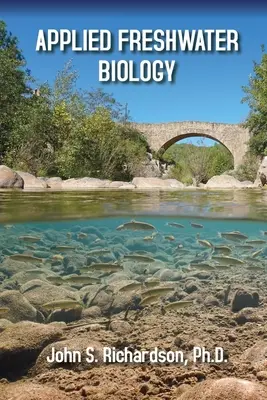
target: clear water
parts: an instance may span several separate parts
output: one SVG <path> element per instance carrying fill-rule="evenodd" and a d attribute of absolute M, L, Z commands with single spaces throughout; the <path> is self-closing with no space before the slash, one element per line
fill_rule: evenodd
<path fill-rule="evenodd" d="M 240 272 L 255 266 L 266 269 L 267 237 L 264 233 L 267 229 L 267 210 L 266 193 L 262 191 L 241 191 L 209 192 L 203 191 L 155 192 L 95 191 L 97 192 L 57 193 L 50 192 L 38 193 L 2 192 L 0 198 L 0 292 L 12 289 L 21 290 L 34 306 L 47 316 L 43 309 L 41 301 L 35 299 L 41 295 L 33 284 L 33 290 L 37 290 L 37 294 L 31 297 L 30 289 L 23 286 L 31 280 L 40 279 L 48 285 L 55 285 L 46 279 L 50 275 L 62 277 L 87 274 L 100 280 L 100 284 L 108 285 L 112 282 L 123 280 L 124 285 L 129 281 L 143 282 L 149 278 L 157 277 L 163 282 L 176 280 L 175 273 L 185 269 L 192 271 L 192 264 L 206 262 L 215 268 L 216 262 L 212 259 L 213 249 L 200 243 L 198 239 L 207 240 L 214 246 L 223 245 L 230 247 L 230 256 L 242 261 L 242 265 L 238 267 Z M 153 225 L 155 230 L 118 230 L 117 227 L 134 219 Z M 122 266 L 122 270 L 110 273 L 89 269 L 96 263 L 116 263 Z M 74 285 L 71 281 L 61 283 L 77 295 L 84 307 L 88 307 L 82 287 L 87 284 Z M 238 242 L 229 241 L 220 236 L 220 232 L 239 231 L 248 237 Z M 124 259 L 129 254 L 146 255 L 156 260 L 154 264 Z M 31 257 L 37 257 L 39 260 L 14 260 L 12 256 L 21 254 Z M 58 296 L 57 283 L 49 300 L 58 300 Z M 259 240 L 248 248 L 244 248 L 248 240 Z M 91 250 L 100 250 L 99 254 L 92 256 L 88 255 Z M 168 225 L 173 222 L 183 224 L 181 228 Z M 24 238 L 24 236 L 33 236 L 32 241 Z M 260 275 L 261 271 L 255 269 L 255 273 Z M 192 223 L 202 225 L 195 228 Z M 67 248 L 58 248 L 54 246 L 67 246 Z M 101 254 L 102 249 L 110 251 Z"/>

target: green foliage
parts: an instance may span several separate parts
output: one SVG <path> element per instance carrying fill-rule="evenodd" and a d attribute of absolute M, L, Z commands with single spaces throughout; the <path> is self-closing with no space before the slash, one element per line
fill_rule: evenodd
<path fill-rule="evenodd" d="M 20 96 L 24 101 L 17 101 L 16 112 L 9 116 L 10 126 L 10 137 L 3 154 L 5 163 L 15 169 L 28 171 L 36 175 L 48 176 L 58 175 L 64 178 L 81 177 L 86 176 L 111 179 L 131 179 L 136 170 L 145 158 L 148 145 L 144 137 L 136 130 L 131 128 L 125 110 L 111 95 L 106 93 L 101 89 L 89 91 L 84 91 L 77 89 L 78 74 L 73 68 L 72 63 L 68 62 L 62 71 L 58 73 L 53 86 L 44 85 L 39 88 L 39 95 Z M 19 92 L 25 91 L 27 86 L 23 86 Z M 0 116 L 3 117 L 1 109 Z"/>
<path fill-rule="evenodd" d="M 223 146 L 219 144 L 209 147 L 204 146 L 203 140 L 198 146 L 191 144 L 175 144 L 168 149 L 163 156 L 164 160 L 169 163 L 173 163 L 176 165 L 171 170 L 171 177 L 175 178 L 186 184 L 193 184 L 206 183 L 212 176 L 221 174 L 224 172 L 233 168 L 233 158 L 230 152 Z"/>
<path fill-rule="evenodd" d="M 256 155 L 262 156 L 267 154 L 267 55 L 262 48 L 263 52 L 261 62 L 259 63 L 254 62 L 254 75 L 250 77 L 248 86 L 242 88 L 246 95 L 242 101 L 247 103 L 250 108 L 250 113 L 244 125 L 255 135 L 251 138 L 249 143 L 251 152 Z"/>
<path fill-rule="evenodd" d="M 1 162 L 8 146 L 13 125 L 13 117 L 23 105 L 25 99 L 25 95 L 29 93 L 28 81 L 29 79 L 29 72 L 25 68 L 25 61 L 21 52 L 18 47 L 18 42 L 17 38 L 7 31 L 5 22 L 0 20 L 0 162 Z"/>
<path fill-rule="evenodd" d="M 235 177 L 241 181 L 250 180 L 248 181 L 254 182 L 256 178 L 258 169 L 259 167 L 259 157 L 255 156 L 253 153 L 249 152 L 245 155 L 242 165 L 239 166 L 235 174 Z"/>

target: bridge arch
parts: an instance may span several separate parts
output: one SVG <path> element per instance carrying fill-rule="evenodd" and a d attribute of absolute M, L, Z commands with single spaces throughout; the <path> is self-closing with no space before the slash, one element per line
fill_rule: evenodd
<path fill-rule="evenodd" d="M 250 136 L 249 131 L 238 124 L 226 124 L 188 121 L 186 122 L 160 123 L 150 124 L 143 123 L 133 124 L 134 127 L 144 134 L 151 149 L 158 152 L 161 149 L 167 150 L 172 144 L 185 138 L 194 137 L 206 137 L 214 140 L 220 143 L 228 149 L 233 156 L 235 169 L 242 163 L 243 158 L 248 148 L 248 143 Z"/>

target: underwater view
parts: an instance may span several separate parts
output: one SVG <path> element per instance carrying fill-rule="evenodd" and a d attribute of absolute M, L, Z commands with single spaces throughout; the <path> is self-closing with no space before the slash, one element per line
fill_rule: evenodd
<path fill-rule="evenodd" d="M 27 379 L 36 384 L 58 391 L 54 399 L 146 399 L 166 399 L 187 398 L 185 393 L 187 386 L 211 378 L 235 377 L 256 380 L 266 380 L 266 359 L 267 275 L 267 211 L 264 191 L 221 191 L 209 193 L 203 191 L 173 192 L 115 192 L 28 193 L 3 191 L 0 195 L 0 233 L 1 253 L 0 276 L 0 373 L 3 383 Z"/>

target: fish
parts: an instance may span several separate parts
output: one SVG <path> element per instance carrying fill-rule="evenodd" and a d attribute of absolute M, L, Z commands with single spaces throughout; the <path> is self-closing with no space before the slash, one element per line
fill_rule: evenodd
<path fill-rule="evenodd" d="M 222 270 L 222 271 L 231 269 L 231 266 L 230 265 L 226 265 L 216 264 L 215 267 L 216 270 Z"/>
<path fill-rule="evenodd" d="M 57 245 L 53 247 L 53 249 L 64 252 L 65 251 L 75 250 L 76 248 L 75 246 L 63 245 Z"/>
<path fill-rule="evenodd" d="M 205 263 L 198 263 L 196 264 L 190 264 L 190 268 L 191 268 L 201 271 L 215 271 L 215 267 L 209 264 Z"/>
<path fill-rule="evenodd" d="M 64 260 L 64 256 L 60 254 L 55 254 L 57 255 L 53 255 L 52 258 L 53 260 L 60 261 Z"/>
<path fill-rule="evenodd" d="M 212 259 L 223 265 L 243 265 L 244 263 L 244 261 L 239 259 L 227 256 L 212 256 Z"/>
<path fill-rule="evenodd" d="M 195 228 L 203 228 L 205 227 L 201 224 L 195 223 L 190 223 L 191 226 Z"/>
<path fill-rule="evenodd" d="M 97 278 L 92 277 L 84 275 L 79 275 L 75 276 L 68 276 L 63 278 L 63 280 L 69 283 L 78 284 L 85 284 L 83 285 L 95 284 L 100 283 L 100 280 Z"/>
<path fill-rule="evenodd" d="M 261 252 L 262 254 L 263 249 L 259 249 L 261 250 L 256 251 L 253 253 L 252 253 L 251 257 L 254 257 L 252 258 L 257 257 Z"/>
<path fill-rule="evenodd" d="M 43 259 L 29 255 L 23 254 L 13 254 L 15 255 L 11 255 L 8 257 L 12 260 L 21 262 L 38 263 L 42 263 L 43 261 Z"/>
<path fill-rule="evenodd" d="M 193 304 L 194 306 L 194 301 L 179 301 L 171 303 L 170 303 L 164 306 L 164 309 L 167 310 L 177 310 L 192 306 Z"/>
<path fill-rule="evenodd" d="M 157 297 L 164 296 L 169 293 L 169 292 L 174 291 L 174 287 L 157 287 L 153 288 L 146 290 L 141 293 L 142 297 L 155 296 L 159 296 Z"/>
<path fill-rule="evenodd" d="M 40 269 L 34 269 L 30 270 L 26 270 L 25 273 L 35 275 L 39 275 L 44 274 L 44 271 Z"/>
<path fill-rule="evenodd" d="M 11 310 L 7 307 L 0 307 L 0 315 L 4 315 L 10 311 Z"/>
<path fill-rule="evenodd" d="M 175 239 L 176 238 L 172 235 L 169 235 L 165 236 L 165 239 L 170 241 L 174 241 Z"/>
<path fill-rule="evenodd" d="M 71 309 L 79 307 L 81 307 L 81 305 L 78 301 L 69 299 L 63 299 L 61 300 L 57 300 L 46 303 L 42 305 L 42 308 L 50 310 L 55 309 Z"/>
<path fill-rule="evenodd" d="M 111 252 L 111 250 L 109 249 L 95 249 L 90 251 L 86 254 L 89 256 L 94 256 L 92 255 L 98 256 L 96 255 L 102 256 L 100 255 L 110 254 Z"/>
<path fill-rule="evenodd" d="M 150 288 L 158 286 L 160 284 L 160 280 L 158 279 L 152 279 L 144 281 L 144 285 L 146 288 Z"/>
<path fill-rule="evenodd" d="M 159 297 L 156 295 L 152 296 L 148 296 L 141 300 L 143 301 L 140 302 L 140 306 L 145 307 L 145 306 L 154 304 L 158 302 L 159 301 Z"/>
<path fill-rule="evenodd" d="M 49 276 L 45 278 L 47 279 L 45 280 L 47 280 L 52 283 L 55 284 L 59 284 L 63 283 L 63 281 L 62 277 L 58 276 Z"/>
<path fill-rule="evenodd" d="M 134 231 L 139 230 L 155 230 L 156 228 L 152 225 L 151 224 L 139 221 L 131 220 L 132 221 L 123 224 L 117 227 L 116 230 L 130 230 Z"/>
<path fill-rule="evenodd" d="M 77 237 L 79 239 L 84 239 L 88 237 L 88 234 L 82 232 L 78 234 Z"/>
<path fill-rule="evenodd" d="M 118 291 L 123 293 L 131 291 L 140 289 L 143 286 L 142 283 L 138 282 L 134 282 L 129 284 L 128 284 L 119 289 L 120 290 Z"/>
<path fill-rule="evenodd" d="M 31 235 L 27 235 L 25 236 L 21 236 L 20 235 L 19 240 L 22 240 L 28 242 L 34 243 L 40 241 L 41 239 L 40 237 L 30 236 Z"/>
<path fill-rule="evenodd" d="M 93 263 L 95 264 L 91 264 L 87 269 L 87 271 L 90 270 L 106 272 L 117 272 L 123 270 L 123 266 L 119 265 L 121 264 L 109 263 Z M 83 268 L 79 270 L 82 271 L 86 268 Z"/>
<path fill-rule="evenodd" d="M 225 254 L 227 255 L 231 253 L 231 251 L 232 251 L 230 247 L 221 245 L 217 245 L 219 246 L 214 246 L 213 249 L 214 249 L 214 253 L 218 253 Z"/>
<path fill-rule="evenodd" d="M 219 233 L 219 236 L 225 239 L 232 241 L 240 241 L 248 239 L 248 236 L 245 235 L 238 231 L 233 231 L 231 232 L 225 232 Z"/>
<path fill-rule="evenodd" d="M 252 240 L 247 240 L 246 243 L 256 246 L 254 245 L 261 245 L 266 244 L 266 240 L 256 239 Z"/>
<path fill-rule="evenodd" d="M 208 240 L 206 240 L 198 239 L 197 242 L 201 245 L 205 247 L 212 248 L 213 248 L 212 242 L 211 244 Z"/>
<path fill-rule="evenodd" d="M 243 250 L 250 250 L 254 248 L 254 247 L 253 245 L 249 245 L 243 244 L 245 245 L 236 245 L 235 248 Z"/>
<path fill-rule="evenodd" d="M 137 254 L 127 254 L 129 255 L 124 255 L 124 259 L 133 261 L 138 262 L 148 263 L 152 263 L 156 261 L 155 259 L 149 256 Z"/>
<path fill-rule="evenodd" d="M 4 225 L 4 228 L 8 230 L 14 228 L 14 225 L 6 224 L 8 225 Z"/>
<path fill-rule="evenodd" d="M 171 222 L 166 224 L 169 226 L 179 228 L 185 228 L 184 225 L 183 225 L 179 223 Z"/>
<path fill-rule="evenodd" d="M 248 266 L 245 268 L 249 271 L 254 272 L 265 272 L 265 268 L 263 266 L 259 266 L 251 265 L 249 266 Z"/>
<path fill-rule="evenodd" d="M 154 239 L 155 238 L 151 235 L 152 236 L 147 236 L 142 239 L 145 241 L 153 241 Z"/>

